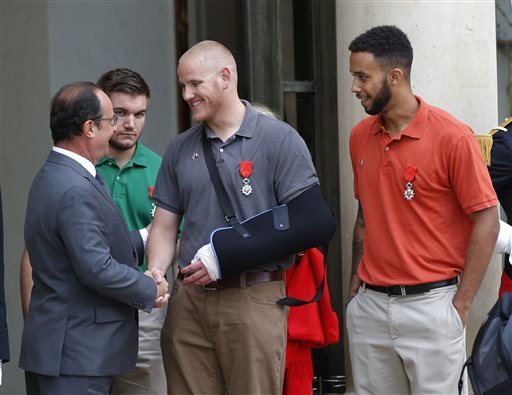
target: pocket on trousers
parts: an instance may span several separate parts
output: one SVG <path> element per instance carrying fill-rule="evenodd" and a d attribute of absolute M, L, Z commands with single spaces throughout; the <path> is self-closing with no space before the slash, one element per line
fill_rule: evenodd
<path fill-rule="evenodd" d="M 246 288 L 249 298 L 254 302 L 263 305 L 274 306 L 278 306 L 276 303 L 278 300 L 286 296 L 285 293 L 285 281 L 273 281 L 264 283 L 256 284 Z"/>
<path fill-rule="evenodd" d="M 350 305 L 352 305 L 352 303 L 357 296 L 359 295 L 359 290 L 356 294 L 351 297 L 350 298 L 350 299 L 346 301 L 348 302 L 345 302 L 345 309 L 347 310 Z"/>
<path fill-rule="evenodd" d="M 360 287 L 357 292 L 351 299 L 346 302 L 345 311 L 345 325 L 348 333 L 355 330 L 354 323 L 355 321 L 357 324 L 357 318 L 354 318 L 358 312 L 357 307 L 357 298 L 359 298 L 362 291 Z M 364 295 L 360 297 L 362 297 L 364 298 Z"/>
<path fill-rule="evenodd" d="M 452 312 L 453 318 L 454 322 L 455 320 L 456 328 L 461 331 L 465 330 L 464 329 L 464 326 L 462 322 L 462 320 L 459 313 L 455 307 L 452 302 L 452 300 L 450 300 L 449 303 L 450 308 Z"/>
<path fill-rule="evenodd" d="M 446 328 L 452 328 L 455 333 L 459 333 L 463 332 L 465 328 L 462 322 L 462 320 L 457 310 L 453 304 L 453 299 L 457 291 L 457 286 L 451 286 L 430 291 L 432 296 L 438 300 L 439 311 L 443 311 L 446 312 L 445 325 L 450 325 Z M 442 310 L 442 304 L 446 305 L 446 309 Z M 443 323 L 438 323 L 441 325 Z"/>

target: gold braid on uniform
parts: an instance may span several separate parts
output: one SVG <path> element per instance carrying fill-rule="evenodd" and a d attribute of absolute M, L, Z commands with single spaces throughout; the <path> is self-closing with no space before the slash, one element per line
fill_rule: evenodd
<path fill-rule="evenodd" d="M 512 116 L 507 118 L 498 126 L 493 128 L 486 134 L 477 134 L 476 136 L 486 165 L 490 167 L 491 161 L 491 152 L 493 141 L 493 137 L 492 139 L 493 134 L 501 130 L 502 131 L 506 132 L 508 131 L 506 127 L 512 122 Z"/>

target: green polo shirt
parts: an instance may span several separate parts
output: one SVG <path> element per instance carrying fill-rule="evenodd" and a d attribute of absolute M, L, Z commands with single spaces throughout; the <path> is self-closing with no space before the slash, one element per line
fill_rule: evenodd
<path fill-rule="evenodd" d="M 161 164 L 162 158 L 157 154 L 138 142 L 133 158 L 121 169 L 117 165 L 115 159 L 107 157 L 102 158 L 96 165 L 96 169 L 104 179 L 114 202 L 121 212 L 127 224 L 130 231 L 140 229 L 146 227 L 152 220 L 154 214 L 155 206 L 150 199 L 150 192 L 154 187 L 157 175 Z M 146 261 L 138 270 L 145 271 L 146 267 Z"/>

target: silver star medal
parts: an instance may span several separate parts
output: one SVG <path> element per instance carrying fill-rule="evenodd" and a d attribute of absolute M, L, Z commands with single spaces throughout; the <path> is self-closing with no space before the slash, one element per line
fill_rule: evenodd
<path fill-rule="evenodd" d="M 413 185 L 412 182 L 407 182 L 406 184 L 406 188 L 404 191 L 404 198 L 410 201 L 411 200 L 415 197 L 414 196 L 415 193 L 413 189 Z"/>
<path fill-rule="evenodd" d="M 252 187 L 250 184 L 250 179 L 248 178 L 244 178 L 243 180 L 243 184 L 241 190 L 242 194 L 246 196 L 248 196 L 252 194 Z"/>

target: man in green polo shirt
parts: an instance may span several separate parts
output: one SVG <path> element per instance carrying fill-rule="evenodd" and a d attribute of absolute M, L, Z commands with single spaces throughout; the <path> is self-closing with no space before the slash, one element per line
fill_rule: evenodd
<path fill-rule="evenodd" d="M 139 229 L 144 243 L 147 238 L 147 232 L 146 228 L 151 222 L 155 205 L 149 200 L 153 187 L 157 172 L 161 162 L 161 157 L 157 154 L 149 149 L 139 142 L 132 148 L 132 156 L 130 160 L 120 167 L 116 158 L 118 153 L 113 147 L 113 143 L 111 141 L 109 155 L 104 157 L 96 164 L 96 168 L 103 178 L 111 194 L 112 199 L 123 215 L 130 231 Z M 139 270 L 145 271 L 146 265 L 145 261 L 139 266 Z M 123 155 L 120 151 L 119 155 Z"/>
<path fill-rule="evenodd" d="M 161 162 L 161 157 L 141 144 L 139 139 L 143 130 L 150 96 L 150 90 L 143 78 L 135 71 L 123 68 L 108 71 L 99 78 L 97 84 L 111 98 L 114 114 L 119 117 L 114 133 L 109 142 L 109 154 L 96 164 L 96 169 L 104 179 L 114 202 L 124 216 L 130 231 L 140 229 L 144 243 L 148 237 L 146 228 L 151 223 L 155 208 L 150 199 Z M 160 346 L 160 334 L 165 316 L 165 308 L 156 308 L 151 314 L 139 313 L 139 352 L 135 369 L 114 378 L 110 394 L 151 394 L 160 395 L 166 393 L 166 381 Z M 138 269 L 145 271 L 146 266 L 145 261 Z"/>

